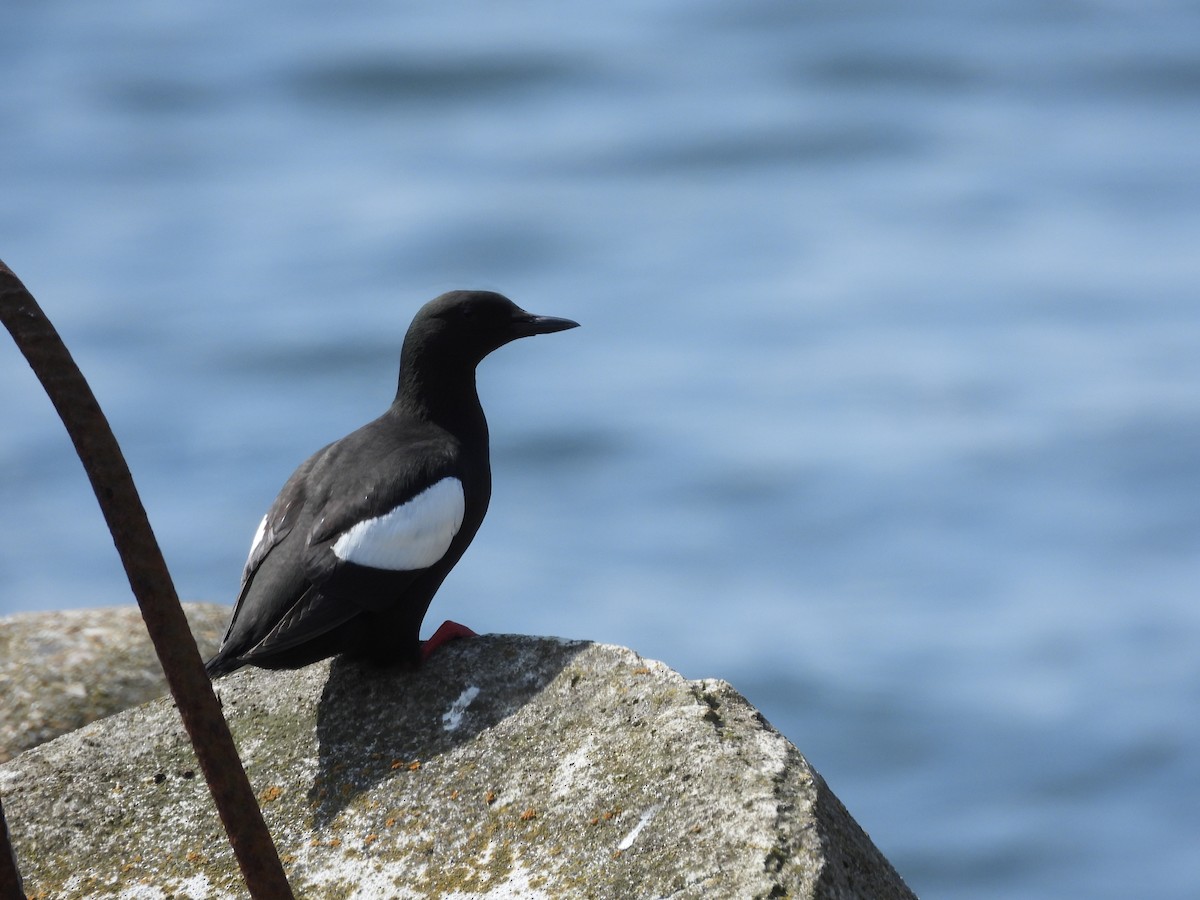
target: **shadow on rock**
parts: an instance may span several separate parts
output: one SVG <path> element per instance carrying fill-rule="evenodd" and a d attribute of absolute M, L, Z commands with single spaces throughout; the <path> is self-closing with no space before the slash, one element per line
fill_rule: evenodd
<path fill-rule="evenodd" d="M 447 645 L 418 671 L 382 669 L 341 657 L 333 659 L 317 712 L 318 765 L 308 796 L 317 828 L 326 828 L 355 798 L 386 778 L 403 777 L 510 716 L 549 684 L 589 642 L 558 641 L 561 652 L 547 654 L 545 639 L 527 639 L 510 636 L 484 636 Z"/>

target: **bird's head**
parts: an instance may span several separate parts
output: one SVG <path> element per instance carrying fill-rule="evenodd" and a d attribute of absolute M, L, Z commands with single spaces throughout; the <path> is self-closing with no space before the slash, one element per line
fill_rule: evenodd
<path fill-rule="evenodd" d="M 561 331 L 576 327 L 578 323 L 568 319 L 529 314 L 499 293 L 485 291 L 454 291 L 442 295 L 423 306 L 414 319 L 405 338 L 405 354 L 446 363 L 453 361 L 474 366 L 492 351 L 518 338 Z"/>

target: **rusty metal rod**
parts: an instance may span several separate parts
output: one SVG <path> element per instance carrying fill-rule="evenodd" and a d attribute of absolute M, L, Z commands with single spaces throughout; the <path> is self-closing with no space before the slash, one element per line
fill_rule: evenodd
<path fill-rule="evenodd" d="M 257 900 L 292 900 L 293 896 L 276 850 L 201 659 L 169 573 L 119 445 L 86 380 L 51 323 L 19 279 L 0 260 L 0 317 L 45 389 L 62 420 L 94 489 L 174 698 L 198 758 L 251 896 Z"/>
<path fill-rule="evenodd" d="M 2 802 L 0 802 L 0 900 L 26 900 L 15 854 L 12 847 L 7 824 L 4 813 Z"/>

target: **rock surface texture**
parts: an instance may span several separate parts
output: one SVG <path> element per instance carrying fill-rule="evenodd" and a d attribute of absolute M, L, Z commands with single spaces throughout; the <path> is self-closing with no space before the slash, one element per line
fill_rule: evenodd
<path fill-rule="evenodd" d="M 137 605 L 63 611 L 22 613 L 0 619 L 0 763 L 16 754 L 103 717 L 164 695 L 168 689 Z M 230 615 L 230 607 L 218 604 L 184 603 L 186 614 L 203 656 L 215 651 Z"/>
<path fill-rule="evenodd" d="M 724 681 L 688 681 L 665 666 L 618 647 L 545 638 L 489 636 L 450 644 L 417 673 L 369 669 L 338 658 L 294 672 L 243 671 L 218 682 L 218 691 L 298 898 L 368 898 L 900 898 L 913 894 L 796 749 Z M 241 898 L 245 890 L 172 704 L 161 699 L 65 735 L 0 766 L 0 788 L 30 897 Z"/>

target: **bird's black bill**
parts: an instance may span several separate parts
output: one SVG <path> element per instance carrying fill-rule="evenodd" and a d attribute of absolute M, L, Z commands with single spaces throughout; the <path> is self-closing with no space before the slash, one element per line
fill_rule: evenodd
<path fill-rule="evenodd" d="M 526 314 L 516 320 L 515 326 L 522 336 L 553 333 L 579 327 L 579 323 L 569 319 L 546 316 L 539 316 Z"/>

